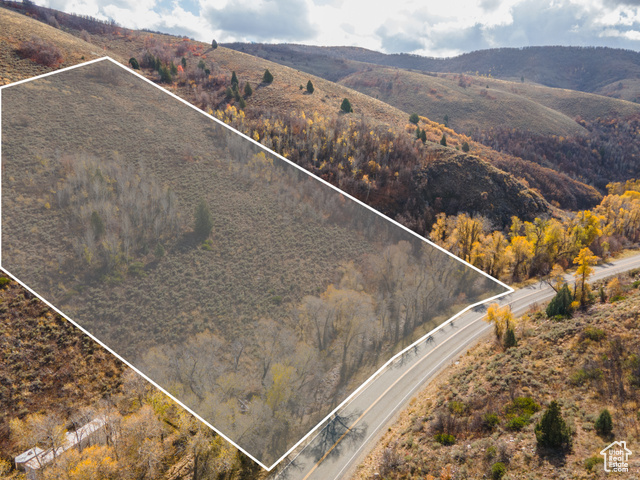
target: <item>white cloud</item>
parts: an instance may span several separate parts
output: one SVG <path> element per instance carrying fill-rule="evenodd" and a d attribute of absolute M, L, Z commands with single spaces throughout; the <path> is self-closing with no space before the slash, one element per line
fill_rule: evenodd
<path fill-rule="evenodd" d="M 294 42 L 321 45 L 353 45 L 390 52 L 403 51 L 428 55 L 450 55 L 489 47 L 540 45 L 605 45 L 636 49 L 640 48 L 640 0 L 452 0 L 433 2 L 417 0 L 141 0 L 38 0 L 49 6 L 71 12 L 103 18 L 110 17 L 127 27 L 152 29 L 188 35 L 207 42 L 214 37 L 220 42 L 237 41 Z"/>
<path fill-rule="evenodd" d="M 223 35 L 239 40 L 268 41 L 296 41 L 312 39 L 317 33 L 310 20 L 307 0 L 238 0 L 221 3 L 217 0 L 210 2 L 201 2 L 201 9 L 202 15 L 214 29 L 221 31 Z"/>

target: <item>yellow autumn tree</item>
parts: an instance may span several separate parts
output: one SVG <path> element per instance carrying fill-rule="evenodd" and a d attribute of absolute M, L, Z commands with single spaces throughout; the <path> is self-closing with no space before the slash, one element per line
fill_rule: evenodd
<path fill-rule="evenodd" d="M 458 256 L 466 261 L 471 261 L 471 257 L 474 245 L 480 238 L 483 231 L 483 227 L 480 220 L 472 218 L 465 214 L 460 214 L 457 218 L 456 226 L 453 232 L 453 236 L 455 239 L 455 243 L 457 248 L 457 252 L 455 252 Z"/>
<path fill-rule="evenodd" d="M 603 217 L 589 210 L 588 210 L 578 212 L 573 221 L 573 225 L 570 228 L 573 246 L 574 244 L 576 248 L 588 247 L 590 245 L 602 234 L 601 225 L 603 221 Z"/>
<path fill-rule="evenodd" d="M 546 233 L 549 225 L 549 221 L 539 218 L 535 218 L 534 222 L 525 222 L 524 226 L 526 239 L 533 245 L 533 257 L 538 256 L 543 250 L 545 246 Z"/>
<path fill-rule="evenodd" d="M 493 303 L 488 307 L 485 319 L 488 323 L 493 324 L 494 328 L 494 333 L 497 340 L 501 341 L 506 330 L 515 328 L 515 319 L 510 307 L 508 306 L 500 307 L 497 303 Z"/>
<path fill-rule="evenodd" d="M 439 213 L 436 217 L 436 221 L 433 226 L 430 234 L 430 238 L 433 242 L 442 247 L 448 249 L 450 248 L 450 238 L 451 232 L 449 227 L 449 223 L 447 217 L 445 213 Z"/>
<path fill-rule="evenodd" d="M 567 249 L 568 238 L 566 230 L 562 223 L 556 219 L 552 219 L 547 222 L 544 241 L 546 254 L 549 262 L 552 264 L 556 263 Z"/>
<path fill-rule="evenodd" d="M 85 448 L 82 452 L 81 459 L 69 473 L 70 480 L 97 480 L 114 478 L 117 474 L 118 470 L 118 465 L 110 448 L 111 447 L 96 445 Z"/>
<path fill-rule="evenodd" d="M 521 274 L 525 275 L 528 270 L 528 264 L 533 256 L 534 250 L 533 245 L 523 236 L 514 236 L 511 240 L 508 250 L 512 260 L 511 264 L 512 272 L 512 277 L 514 281 L 519 280 Z"/>
<path fill-rule="evenodd" d="M 483 236 L 476 248 L 483 270 L 497 278 L 501 277 L 508 263 L 508 257 L 507 252 L 508 242 L 504 235 L 499 231 L 494 231 L 491 235 Z"/>
<path fill-rule="evenodd" d="M 272 372 L 273 382 L 266 394 L 266 402 L 272 410 L 274 412 L 276 412 L 282 404 L 286 403 L 290 398 L 293 392 L 292 387 L 292 379 L 294 372 L 294 367 L 285 365 L 278 363 L 273 365 L 271 370 Z"/>
<path fill-rule="evenodd" d="M 580 249 L 580 251 L 573 261 L 578 267 L 574 275 L 576 282 L 576 291 L 575 298 L 581 307 L 583 306 L 588 302 L 590 290 L 587 281 L 594 271 L 595 270 L 591 267 L 596 264 L 599 258 L 587 247 Z"/>

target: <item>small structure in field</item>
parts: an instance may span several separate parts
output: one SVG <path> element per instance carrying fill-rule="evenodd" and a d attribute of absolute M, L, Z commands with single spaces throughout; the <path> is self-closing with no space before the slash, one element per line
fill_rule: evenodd
<path fill-rule="evenodd" d="M 40 471 L 44 468 L 51 462 L 70 448 L 76 448 L 80 450 L 91 445 L 106 443 L 106 428 L 108 418 L 100 417 L 91 421 L 71 432 L 66 432 L 66 439 L 63 445 L 54 450 L 53 448 L 43 449 L 36 447 L 30 449 L 15 457 L 14 461 L 17 469 L 24 470 L 28 480 L 38 480 Z"/>

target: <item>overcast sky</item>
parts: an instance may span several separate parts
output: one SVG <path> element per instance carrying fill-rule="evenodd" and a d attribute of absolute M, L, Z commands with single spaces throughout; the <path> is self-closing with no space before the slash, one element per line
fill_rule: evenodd
<path fill-rule="evenodd" d="M 69 12 L 113 19 L 124 27 L 145 28 L 192 37 L 207 42 L 214 38 L 220 43 L 233 41 L 302 43 L 318 45 L 345 45 L 358 46 L 390 53 L 403 52 L 434 56 L 449 56 L 480 49 L 509 46 L 513 47 L 541 45 L 607 46 L 640 50 L 640 0 L 440 0 L 436 1 L 410 0 L 138 0 L 36 0 L 36 3 Z"/>

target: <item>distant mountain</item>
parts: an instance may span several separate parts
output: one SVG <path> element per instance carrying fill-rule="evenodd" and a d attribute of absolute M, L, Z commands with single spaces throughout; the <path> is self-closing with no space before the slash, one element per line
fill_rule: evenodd
<path fill-rule="evenodd" d="M 578 117 L 591 120 L 601 117 L 615 116 L 622 118 L 640 114 L 640 104 L 575 90 L 552 88 L 535 84 L 507 81 L 475 75 L 457 74 L 433 74 L 379 66 L 370 66 L 341 79 L 338 83 L 385 102 L 408 113 L 416 112 L 433 120 L 441 122 L 458 132 L 468 134 L 476 130 L 484 130 L 495 127 L 524 130 L 543 135 L 578 135 L 586 133 L 586 129 L 574 120 Z"/>
<path fill-rule="evenodd" d="M 258 44 L 230 43 L 227 47 L 301 69 L 310 73 L 326 77 L 326 72 L 331 70 L 334 82 L 362 68 L 360 64 L 365 63 L 430 72 L 475 73 L 502 79 L 532 82 L 547 86 L 603 94 L 637 102 L 640 91 L 640 52 L 604 47 L 564 47 L 560 46 L 492 49 L 473 52 L 450 58 L 437 58 L 408 54 L 387 54 L 356 47 L 322 47 L 291 44 Z M 359 62 L 354 64 L 344 62 Z"/>

